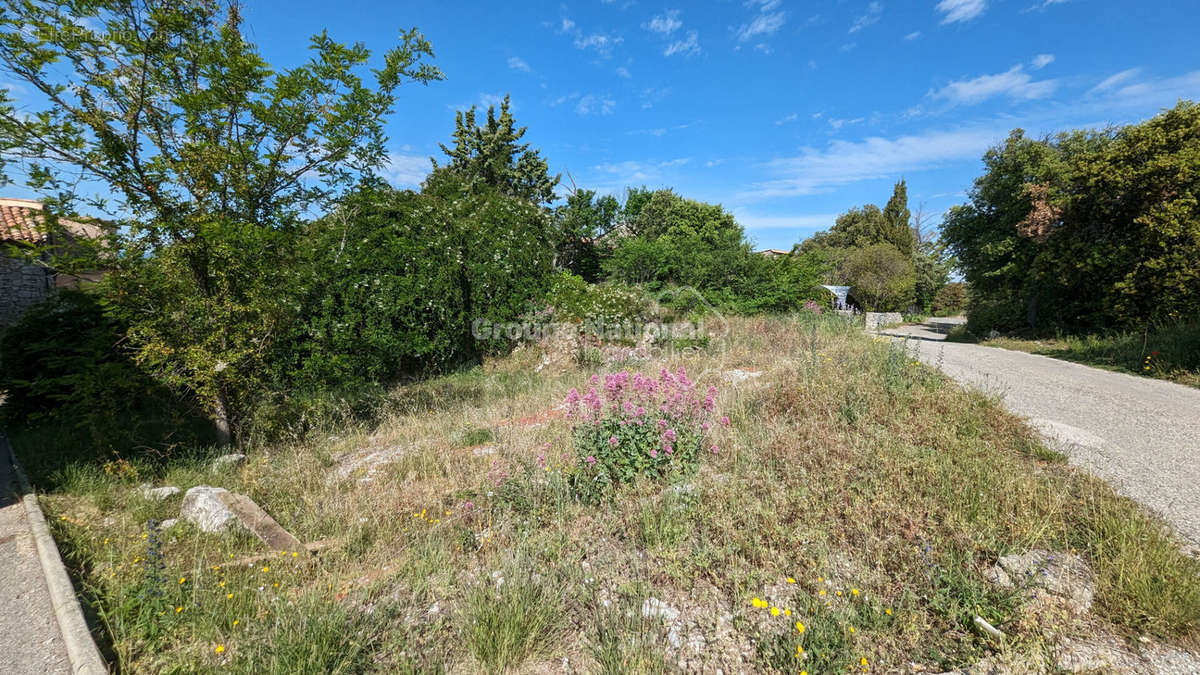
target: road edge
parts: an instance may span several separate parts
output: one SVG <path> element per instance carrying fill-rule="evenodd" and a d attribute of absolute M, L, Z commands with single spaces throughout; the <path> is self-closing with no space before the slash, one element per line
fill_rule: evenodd
<path fill-rule="evenodd" d="M 36 496 L 23 470 L 18 462 L 6 435 L 0 433 L 0 441 L 14 470 L 28 525 L 32 533 L 55 615 L 67 652 L 73 673 L 77 675 L 104 675 L 109 672 L 89 629 L 80 604 Z"/>

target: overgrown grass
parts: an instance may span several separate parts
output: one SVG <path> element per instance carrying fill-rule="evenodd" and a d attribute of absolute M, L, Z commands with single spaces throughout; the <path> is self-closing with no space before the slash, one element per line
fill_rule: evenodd
<path fill-rule="evenodd" d="M 1000 337 L 980 340 L 968 334 L 964 328 L 957 329 L 949 338 L 958 341 L 976 341 L 986 345 L 1044 355 L 1097 367 L 1167 380 L 1194 387 L 1200 387 L 1200 319 L 1189 322 L 1151 327 L 1146 330 L 1082 336 L 1062 335 L 1053 338 L 1031 339 Z"/>
<path fill-rule="evenodd" d="M 1012 647 L 1041 654 L 1042 631 L 1022 619 L 1020 594 L 990 585 L 983 573 L 1001 555 L 1033 548 L 1079 552 L 1097 572 L 1096 614 L 1117 631 L 1194 645 L 1200 632 L 1200 563 L 1184 554 L 1160 522 L 1095 479 L 1066 465 L 993 398 L 963 391 L 895 345 L 870 337 L 836 317 L 806 315 L 788 318 L 734 319 L 729 335 L 703 347 L 641 363 L 604 365 L 603 371 L 685 366 L 701 388 L 717 385 L 719 409 L 732 423 L 715 431 L 721 453 L 707 456 L 698 472 L 671 484 L 636 482 L 594 506 L 574 498 L 570 477 L 575 469 L 570 426 L 556 409 L 570 387 L 584 386 L 593 371 L 570 360 L 538 370 L 542 355 L 528 348 L 469 372 L 396 390 L 380 424 L 327 427 L 286 444 L 249 448 L 247 464 L 215 474 L 207 464 L 214 451 L 155 458 L 130 450 L 91 461 L 59 458 L 53 433 L 18 435 L 13 444 L 40 486 L 58 537 L 102 623 L 121 669 L 142 672 L 426 672 L 443 670 L 657 672 L 678 670 L 842 670 L 905 670 L 914 662 L 942 670 L 971 663 L 998 648 L 970 626 L 977 614 L 1013 636 Z M 140 482 L 175 486 L 216 485 L 247 494 L 301 541 L 330 543 L 319 555 L 269 553 L 248 534 L 207 535 L 184 523 L 154 536 L 146 523 L 178 516 L 180 497 L 153 503 L 136 495 Z M 401 448 L 391 462 L 369 469 L 348 463 L 374 450 Z M 678 613 L 665 619 L 642 611 L 652 599 Z M 155 550 L 163 557 L 158 577 L 146 571 Z M 733 370 L 763 374 L 732 383 Z"/>

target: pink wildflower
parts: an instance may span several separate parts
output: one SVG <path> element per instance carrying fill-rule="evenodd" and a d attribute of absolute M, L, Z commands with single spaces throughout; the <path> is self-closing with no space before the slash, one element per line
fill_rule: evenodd
<path fill-rule="evenodd" d="M 721 425 L 728 427 L 730 425 L 730 421 L 728 417 L 729 416 L 723 416 L 720 420 Z"/>
<path fill-rule="evenodd" d="M 619 444 L 619 440 L 614 436 L 612 436 L 608 441 L 608 442 L 611 447 L 615 447 Z"/>
<path fill-rule="evenodd" d="M 658 454 L 657 450 L 656 449 L 652 449 L 649 454 L 653 458 L 657 458 Z"/>
<path fill-rule="evenodd" d="M 585 458 L 586 463 L 588 463 L 590 467 L 595 465 L 597 461 L 595 457 L 591 455 L 590 455 Z"/>

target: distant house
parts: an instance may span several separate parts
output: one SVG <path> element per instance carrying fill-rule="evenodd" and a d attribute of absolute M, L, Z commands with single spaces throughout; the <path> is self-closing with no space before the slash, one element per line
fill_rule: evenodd
<path fill-rule="evenodd" d="M 96 281 L 102 273 L 92 272 L 76 275 L 60 274 L 51 266 L 49 251 L 56 247 L 69 245 L 80 238 L 96 238 L 103 232 L 97 224 L 59 218 L 60 232 L 52 233 L 46 226 L 41 203 L 33 200 L 0 198 L 0 333 L 19 320 L 28 308 L 44 300 L 55 288 L 78 286 L 81 282 Z M 25 248 L 38 254 L 34 260 L 14 255 L 14 249 Z"/>
<path fill-rule="evenodd" d="M 789 255 L 791 252 L 787 250 L 775 249 L 763 249 L 765 250 L 756 251 L 755 253 L 767 258 L 774 258 Z"/>

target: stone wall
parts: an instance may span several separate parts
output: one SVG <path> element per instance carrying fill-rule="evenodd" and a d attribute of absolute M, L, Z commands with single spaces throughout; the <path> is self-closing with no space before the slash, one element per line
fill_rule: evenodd
<path fill-rule="evenodd" d="M 902 323 L 904 318 L 899 312 L 867 312 L 865 315 L 865 329 L 869 331 L 876 330 L 880 327 L 885 326 Z"/>
<path fill-rule="evenodd" d="M 27 264 L 22 261 L 0 255 L 0 335 L 10 326 L 18 321 L 27 309 L 45 299 L 50 292 L 53 282 L 53 275 L 46 268 Z"/>

